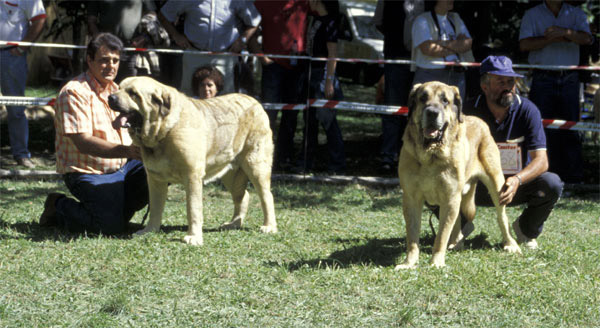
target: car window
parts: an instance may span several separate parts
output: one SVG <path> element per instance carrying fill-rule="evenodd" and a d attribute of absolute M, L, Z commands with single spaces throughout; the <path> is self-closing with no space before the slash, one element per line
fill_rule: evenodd
<path fill-rule="evenodd" d="M 361 38 L 378 39 L 383 39 L 382 32 L 378 31 L 373 23 L 373 15 L 360 15 L 356 16 L 353 16 L 358 33 Z"/>

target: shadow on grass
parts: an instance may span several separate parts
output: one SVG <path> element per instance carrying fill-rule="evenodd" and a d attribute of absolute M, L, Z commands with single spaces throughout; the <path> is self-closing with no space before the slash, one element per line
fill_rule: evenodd
<path fill-rule="evenodd" d="M 11 235 L 4 232 L 0 232 L 0 240 L 13 239 L 24 239 L 36 242 L 40 242 L 49 240 L 61 242 L 69 242 L 82 236 L 93 238 L 102 235 L 98 233 L 80 232 L 71 232 L 55 227 L 42 227 L 36 222 L 21 222 L 12 224 L 0 219 L 0 227 L 6 230 L 13 231 L 19 235 Z M 125 233 L 103 237 L 128 240 L 132 239 L 135 232 L 143 229 L 145 225 L 130 222 Z M 167 234 L 176 231 L 187 232 L 187 225 L 179 225 L 177 226 L 161 226 L 160 231 Z M 227 231 L 219 228 L 214 228 L 210 229 L 203 229 L 203 233 L 213 233 Z M 243 227 L 237 230 L 247 231 L 251 231 L 250 228 Z"/>
<path fill-rule="evenodd" d="M 291 262 L 282 264 L 273 262 L 267 263 L 272 266 L 286 266 L 289 271 L 296 271 L 304 268 L 313 269 L 342 268 L 347 268 L 354 265 L 371 266 L 381 266 L 383 267 L 394 266 L 399 263 L 398 258 L 405 255 L 406 245 L 406 238 L 390 238 L 388 239 L 372 239 L 361 245 L 354 245 L 363 239 L 337 239 L 334 241 L 343 245 L 343 250 L 336 251 L 332 253 L 326 258 L 321 258 Z M 465 241 L 465 249 L 502 249 L 502 244 L 497 244 L 493 245 L 487 241 L 488 237 L 484 232 L 478 235 Z M 431 255 L 435 237 L 433 234 L 429 234 L 420 239 L 420 252 Z"/>

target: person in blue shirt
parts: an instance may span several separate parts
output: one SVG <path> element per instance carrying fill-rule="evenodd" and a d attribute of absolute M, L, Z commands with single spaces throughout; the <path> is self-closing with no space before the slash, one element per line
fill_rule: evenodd
<path fill-rule="evenodd" d="M 507 177 L 500 194 L 500 203 L 510 206 L 526 204 L 525 209 L 513 224 L 518 243 L 527 248 L 534 249 L 538 247 L 536 239 L 541 234 L 544 224 L 562 193 L 563 183 L 557 174 L 547 171 L 549 166 L 546 150 L 546 139 L 539 110 L 533 102 L 516 94 L 516 78 L 521 76 L 513 71 L 511 59 L 504 56 L 490 56 L 482 61 L 480 69 L 480 85 L 482 94 L 466 103 L 463 109 L 464 114 L 477 116 L 486 122 L 495 141 L 499 144 L 517 144 L 521 154 L 521 164 L 511 168 L 513 172 Z M 476 204 L 486 206 L 494 205 L 484 186 L 478 186 L 476 194 Z M 472 231 L 473 225 L 464 224 L 462 231 L 465 236 Z M 511 157 L 510 151 L 501 155 Z"/>
<path fill-rule="evenodd" d="M 519 36 L 519 46 L 521 51 L 528 52 L 528 60 L 530 64 L 539 65 L 579 65 L 580 46 L 591 44 L 592 38 L 586 14 L 582 9 L 559 0 L 547 0 L 527 11 L 522 19 Z M 580 83 L 578 70 L 561 70 L 553 68 L 534 70 L 529 98 L 539 107 L 543 118 L 579 121 L 579 93 Z M 583 179 L 583 169 L 582 142 L 577 131 L 567 130 L 552 130 L 547 133 L 548 154 L 550 169 L 555 172 L 567 183 L 581 183 Z"/>

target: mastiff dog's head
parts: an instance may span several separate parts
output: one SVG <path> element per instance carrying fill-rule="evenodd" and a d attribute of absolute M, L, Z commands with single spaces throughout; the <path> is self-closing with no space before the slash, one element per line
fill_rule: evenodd
<path fill-rule="evenodd" d="M 120 113 L 116 121 L 116 127 L 127 127 L 134 143 L 138 145 L 152 148 L 156 146 L 166 135 L 175 124 L 179 118 L 180 106 L 176 104 L 178 97 L 178 91 L 168 86 L 164 85 L 149 77 L 131 77 L 125 79 L 121 82 L 119 91 L 109 96 L 108 102 L 111 109 Z"/>
<path fill-rule="evenodd" d="M 438 82 L 426 82 L 428 83 L 414 85 L 410 93 L 408 102 L 409 112 L 409 125 L 413 125 L 418 135 L 416 140 L 426 148 L 433 146 L 444 144 L 444 138 L 448 131 L 454 131 L 458 124 L 463 122 L 462 113 L 462 103 L 458 88 Z"/>

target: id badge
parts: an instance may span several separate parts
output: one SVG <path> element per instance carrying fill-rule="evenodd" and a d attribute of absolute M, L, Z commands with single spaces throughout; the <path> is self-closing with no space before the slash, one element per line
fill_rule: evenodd
<path fill-rule="evenodd" d="M 500 151 L 501 160 L 501 164 L 504 175 L 513 175 L 519 173 L 522 169 L 522 163 L 521 148 L 518 143 L 499 142 L 497 145 Z"/>

